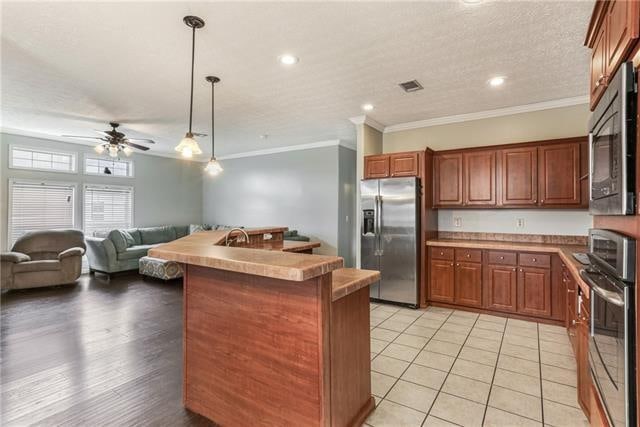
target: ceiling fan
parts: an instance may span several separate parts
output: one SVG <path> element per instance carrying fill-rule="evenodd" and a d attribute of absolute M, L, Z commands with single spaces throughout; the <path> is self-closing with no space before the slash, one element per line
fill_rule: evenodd
<path fill-rule="evenodd" d="M 149 139 L 129 138 L 123 133 L 118 131 L 119 123 L 111 122 L 108 124 L 113 128 L 110 130 L 103 131 L 97 130 L 95 131 L 103 136 L 99 137 L 70 135 L 60 135 L 63 137 L 78 139 L 86 139 L 103 141 L 94 148 L 100 155 L 106 151 L 112 157 L 117 157 L 121 152 L 128 156 L 133 152 L 133 148 L 146 151 L 150 148 L 136 143 L 137 142 L 155 144 L 155 141 Z"/>

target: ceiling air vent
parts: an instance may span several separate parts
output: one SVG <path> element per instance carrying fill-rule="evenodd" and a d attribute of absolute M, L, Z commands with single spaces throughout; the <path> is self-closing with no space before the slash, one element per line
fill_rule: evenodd
<path fill-rule="evenodd" d="M 399 84 L 405 91 L 406 92 L 413 92 L 418 91 L 423 89 L 423 88 L 420 83 L 416 80 L 414 80 L 405 82 Z"/>

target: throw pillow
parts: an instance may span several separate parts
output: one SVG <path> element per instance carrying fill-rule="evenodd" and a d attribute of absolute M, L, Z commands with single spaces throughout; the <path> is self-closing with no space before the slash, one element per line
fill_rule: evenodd
<path fill-rule="evenodd" d="M 198 232 L 206 231 L 211 229 L 211 227 L 206 224 L 190 224 L 189 227 L 189 234 L 192 234 Z"/>
<path fill-rule="evenodd" d="M 128 245 L 127 239 L 121 231 L 122 230 L 113 230 L 108 234 L 108 238 L 113 242 L 117 252 L 123 252 L 127 249 Z"/>

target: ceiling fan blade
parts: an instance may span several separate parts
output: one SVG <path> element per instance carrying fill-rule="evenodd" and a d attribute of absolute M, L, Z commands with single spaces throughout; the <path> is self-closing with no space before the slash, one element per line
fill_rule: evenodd
<path fill-rule="evenodd" d="M 145 151 L 149 150 L 149 147 L 144 146 L 127 141 L 126 140 L 125 144 L 132 147 L 140 150 Z"/>
<path fill-rule="evenodd" d="M 125 138 L 126 141 L 133 141 L 142 142 L 146 143 L 155 144 L 155 141 L 149 139 L 131 138 Z"/>
<path fill-rule="evenodd" d="M 97 133 L 106 136 L 104 137 L 109 137 L 109 138 L 113 136 L 111 135 L 106 131 L 98 130 L 93 130 Z"/>
<path fill-rule="evenodd" d="M 72 135 L 60 135 L 61 137 L 79 139 L 90 139 L 106 141 L 106 139 L 101 137 L 82 136 Z"/>

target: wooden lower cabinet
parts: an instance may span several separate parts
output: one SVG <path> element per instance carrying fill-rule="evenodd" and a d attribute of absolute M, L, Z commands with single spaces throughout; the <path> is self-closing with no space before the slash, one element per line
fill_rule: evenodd
<path fill-rule="evenodd" d="M 455 294 L 454 303 L 462 305 L 476 307 L 482 307 L 482 266 L 480 263 L 461 262 L 456 263 L 454 279 L 455 285 Z"/>
<path fill-rule="evenodd" d="M 538 254 L 490 250 L 455 248 L 455 260 L 451 248 L 433 246 L 429 252 L 429 301 L 483 309 L 557 321 L 564 321 L 567 314 L 564 305 L 565 300 L 563 283 L 552 283 L 551 255 L 542 253 Z M 562 290 L 561 309 L 552 305 L 552 295 Z"/>
<path fill-rule="evenodd" d="M 454 303 L 455 297 L 454 281 L 455 271 L 454 264 L 452 261 L 448 261 L 432 259 L 430 263 L 430 268 L 429 272 L 430 276 L 429 297 L 431 301 L 450 303 Z"/>
<path fill-rule="evenodd" d="M 484 284 L 485 292 L 485 308 L 493 310 L 512 312 L 517 311 L 517 268 L 512 266 L 494 265 L 486 265 L 485 270 Z"/>
<path fill-rule="evenodd" d="M 537 316 L 547 317 L 551 316 L 551 274 L 550 269 L 530 267 L 520 267 L 518 271 L 518 287 L 517 291 L 518 297 L 518 305 L 517 310 L 519 313 Z"/>
<path fill-rule="evenodd" d="M 588 301 L 580 297 L 580 313 L 576 328 L 576 340 L 577 384 L 578 402 L 587 416 L 591 413 L 590 409 L 591 401 L 592 383 L 589 365 L 588 349 L 589 339 L 589 328 L 590 318 Z"/>
<path fill-rule="evenodd" d="M 566 286 L 566 309 L 565 322 L 568 335 L 574 351 L 574 354 L 577 350 L 577 325 L 579 320 L 577 310 L 577 284 L 564 264 L 562 266 L 562 279 Z"/>

